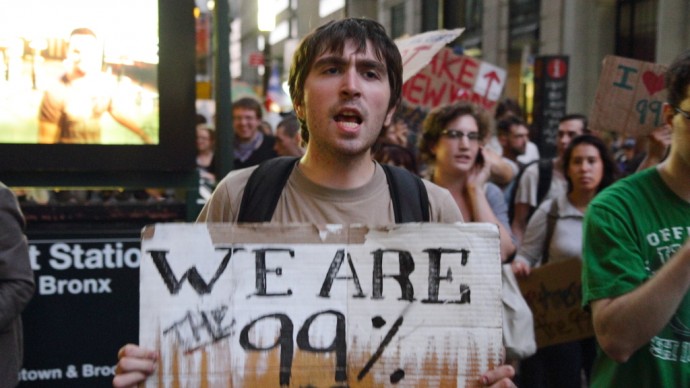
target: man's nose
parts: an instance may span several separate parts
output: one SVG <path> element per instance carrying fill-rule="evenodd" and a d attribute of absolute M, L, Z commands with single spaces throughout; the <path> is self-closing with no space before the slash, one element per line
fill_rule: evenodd
<path fill-rule="evenodd" d="M 351 98 L 358 97 L 361 93 L 360 76 L 354 67 L 348 67 L 344 72 L 342 76 L 341 89 L 341 93 L 344 97 Z"/>
<path fill-rule="evenodd" d="M 457 140 L 459 140 L 458 143 L 459 148 L 464 149 L 465 149 L 469 148 L 470 144 L 470 141 L 469 136 L 467 136 L 466 134 L 464 135 Z"/>

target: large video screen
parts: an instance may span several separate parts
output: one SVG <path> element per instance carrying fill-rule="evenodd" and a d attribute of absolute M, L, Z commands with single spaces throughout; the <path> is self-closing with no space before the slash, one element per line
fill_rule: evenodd
<path fill-rule="evenodd" d="M 194 26 L 194 0 L 49 0 L 0 0 L 0 156 L 0 181 L 3 171 L 81 172 L 118 171 L 188 171 L 194 168 L 195 31 Z"/>
<path fill-rule="evenodd" d="M 159 99 L 157 79 L 158 51 L 158 0 L 128 0 L 108 1 L 86 0 L 0 0 L 0 143 L 21 144 L 52 143 L 85 144 L 159 144 Z"/>

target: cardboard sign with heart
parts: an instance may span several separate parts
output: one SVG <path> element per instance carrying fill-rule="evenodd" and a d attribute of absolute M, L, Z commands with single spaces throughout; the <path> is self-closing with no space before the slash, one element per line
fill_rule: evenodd
<path fill-rule="evenodd" d="M 657 74 L 651 71 L 644 71 L 642 78 L 643 82 L 650 96 L 654 95 L 655 93 L 664 89 L 665 88 L 664 81 L 664 74 Z"/>
<path fill-rule="evenodd" d="M 597 131 L 611 131 L 619 133 L 622 137 L 633 137 L 647 134 L 655 128 L 663 124 L 662 110 L 663 104 L 666 100 L 666 91 L 664 81 L 666 66 L 658 64 L 614 56 L 607 56 L 604 61 L 596 95 L 590 118 L 590 129 Z"/>

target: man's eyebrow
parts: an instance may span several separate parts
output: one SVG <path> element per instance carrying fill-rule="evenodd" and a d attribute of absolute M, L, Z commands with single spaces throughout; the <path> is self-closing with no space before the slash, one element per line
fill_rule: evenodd
<path fill-rule="evenodd" d="M 342 57 L 335 55 L 330 55 L 319 58 L 315 62 L 313 67 L 336 66 L 345 66 L 349 61 Z M 357 68 L 372 69 L 376 71 L 385 72 L 385 65 L 379 61 L 363 58 L 365 59 L 356 59 L 355 64 Z"/>
<path fill-rule="evenodd" d="M 371 69 L 382 73 L 386 71 L 386 66 L 382 63 L 379 61 L 374 60 L 370 59 L 362 59 L 356 61 L 356 65 L 358 68 Z"/>
<path fill-rule="evenodd" d="M 334 65 L 337 66 L 342 66 L 346 64 L 347 62 L 344 58 L 334 55 L 327 55 L 329 56 L 324 56 L 316 60 L 314 64 L 314 67 L 321 67 Z"/>

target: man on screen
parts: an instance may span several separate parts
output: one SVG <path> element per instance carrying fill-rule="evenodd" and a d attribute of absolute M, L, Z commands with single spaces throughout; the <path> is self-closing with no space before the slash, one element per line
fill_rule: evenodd
<path fill-rule="evenodd" d="M 78 28 L 71 32 L 65 61 L 66 70 L 55 85 L 45 91 L 39 110 L 39 124 L 38 143 L 101 144 L 101 119 L 104 113 L 109 113 L 113 119 L 140 137 L 144 143 L 153 143 L 152 139 L 133 120 L 117 109 L 113 100 L 116 87 L 116 81 L 101 71 L 102 57 L 102 48 L 94 32 L 86 28 Z"/>

